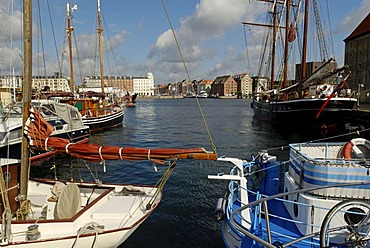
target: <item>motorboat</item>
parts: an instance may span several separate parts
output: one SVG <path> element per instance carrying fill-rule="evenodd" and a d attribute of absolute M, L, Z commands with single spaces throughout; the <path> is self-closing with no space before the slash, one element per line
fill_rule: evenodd
<path fill-rule="evenodd" d="M 314 142 L 289 144 L 289 159 L 285 161 L 279 161 L 276 156 L 271 155 L 265 151 L 260 152 L 249 162 L 243 159 L 226 157 L 222 157 L 218 160 L 229 163 L 233 166 L 229 174 L 220 174 L 208 177 L 211 179 L 221 179 L 229 181 L 226 197 L 218 198 L 216 212 L 217 219 L 222 220 L 222 236 L 227 247 L 286 247 L 290 246 L 299 247 L 367 247 L 370 229 L 370 206 L 369 202 L 370 184 L 369 170 L 370 166 L 370 142 L 362 138 L 355 138 L 347 142 Z"/>

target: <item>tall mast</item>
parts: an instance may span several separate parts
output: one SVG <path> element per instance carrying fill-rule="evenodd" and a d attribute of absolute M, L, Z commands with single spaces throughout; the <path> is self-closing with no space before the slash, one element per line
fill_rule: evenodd
<path fill-rule="evenodd" d="M 277 14 L 278 8 L 278 4 L 283 4 L 283 2 L 275 0 L 258 0 L 263 2 L 272 3 L 273 5 L 272 9 L 273 19 L 272 24 L 261 24 L 246 22 L 242 22 L 243 25 L 250 25 L 268 27 L 273 29 L 272 39 L 271 56 L 271 71 L 270 69 L 271 75 L 270 74 L 271 81 L 271 88 L 273 88 L 275 79 L 274 80 L 275 68 L 274 66 L 275 64 L 276 42 L 278 25 L 277 24 L 278 12 Z M 284 70 L 284 83 L 283 87 L 286 87 L 287 78 L 288 58 L 288 43 L 285 44 Z M 290 13 L 290 8 L 292 7 L 296 7 L 296 5 L 289 0 L 287 2 L 287 21 L 286 19 L 287 24 L 286 27 L 279 27 L 288 30 L 288 25 Z M 286 34 L 286 41 L 287 43 L 287 32 Z"/>
<path fill-rule="evenodd" d="M 302 74 L 301 81 L 305 80 L 306 76 L 306 58 L 307 42 L 308 24 L 308 14 L 309 4 L 309 0 L 305 0 L 305 6 L 304 25 L 304 34 L 303 38 L 302 57 L 302 69 L 301 76 Z"/>
<path fill-rule="evenodd" d="M 74 29 L 71 25 L 72 12 L 70 7 L 70 3 L 68 1 L 67 3 L 66 9 L 67 21 L 67 31 L 69 47 L 69 55 L 70 73 L 70 85 L 72 93 L 74 93 L 74 77 L 73 66 L 72 57 L 73 59 L 72 52 L 72 33 Z"/>
<path fill-rule="evenodd" d="M 286 11 L 286 22 L 285 37 L 285 41 L 284 56 L 284 60 L 283 79 L 283 86 L 281 87 L 285 88 L 287 85 L 287 80 L 288 62 L 288 55 L 289 57 L 288 50 L 289 49 L 288 42 L 289 25 L 290 11 L 290 0 L 287 0 Z"/>
<path fill-rule="evenodd" d="M 99 42 L 99 49 L 100 65 L 101 83 L 101 88 L 103 94 L 104 92 L 104 72 L 103 59 L 102 50 L 103 52 L 102 45 L 102 33 L 103 29 L 101 27 L 101 19 L 100 4 L 100 0 L 97 0 L 98 7 L 97 5 L 98 13 L 98 25 L 97 29 Z"/>
<path fill-rule="evenodd" d="M 24 57 L 23 78 L 22 86 L 23 110 L 23 118 L 22 133 L 24 133 L 24 127 L 26 122 L 29 115 L 29 111 L 31 100 L 32 71 L 32 0 L 24 0 L 24 18 L 23 24 L 24 44 L 24 52 L 23 59 Z M 20 187 L 20 200 L 26 200 L 28 191 L 29 165 L 29 151 L 27 138 L 22 134 L 22 145 L 21 164 Z"/>
<path fill-rule="evenodd" d="M 275 1 L 274 5 L 273 16 L 273 34 L 272 41 L 273 39 L 272 45 L 272 49 L 271 66 L 271 76 L 270 74 L 271 82 L 271 88 L 274 88 L 274 82 L 275 64 L 275 55 L 276 45 L 277 27 L 277 4 Z"/>

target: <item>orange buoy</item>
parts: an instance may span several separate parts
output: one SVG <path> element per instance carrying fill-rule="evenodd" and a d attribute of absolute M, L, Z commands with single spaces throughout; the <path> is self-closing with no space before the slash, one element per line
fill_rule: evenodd
<path fill-rule="evenodd" d="M 370 141 L 367 140 L 362 138 L 355 138 L 346 143 L 343 148 L 343 157 L 346 159 L 352 159 L 352 152 L 357 155 L 357 157 L 363 158 L 364 156 L 364 155 L 360 149 L 356 146 L 362 145 L 365 146 L 370 152 Z"/>
<path fill-rule="evenodd" d="M 352 152 L 352 148 L 353 146 L 351 142 L 347 142 L 344 147 L 343 150 L 343 157 L 346 159 L 352 159 L 351 152 Z"/>

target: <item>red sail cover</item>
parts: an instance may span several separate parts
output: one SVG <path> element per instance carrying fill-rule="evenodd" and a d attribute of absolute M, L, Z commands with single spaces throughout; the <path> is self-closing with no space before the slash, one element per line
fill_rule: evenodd
<path fill-rule="evenodd" d="M 30 114 L 25 127 L 25 134 L 28 138 L 30 147 L 40 148 L 44 150 L 54 150 L 63 153 L 67 153 L 74 157 L 96 162 L 104 160 L 150 160 L 157 163 L 163 164 L 168 159 L 175 159 L 173 158 L 186 159 L 213 160 L 217 160 L 218 155 L 215 153 L 208 152 L 203 148 L 189 148 L 185 149 L 173 148 L 160 148 L 154 149 L 130 147 L 102 146 L 95 144 L 80 144 L 70 143 L 68 139 L 53 137 L 49 137 L 53 130 L 52 125 L 45 121 L 38 111 L 31 106 Z"/>

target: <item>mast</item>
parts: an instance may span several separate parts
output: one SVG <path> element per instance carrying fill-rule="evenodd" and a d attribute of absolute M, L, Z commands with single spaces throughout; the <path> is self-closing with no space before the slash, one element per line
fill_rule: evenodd
<path fill-rule="evenodd" d="M 261 24 L 246 22 L 242 22 L 243 25 L 252 25 L 257 26 L 268 27 L 273 29 L 272 39 L 271 56 L 271 68 L 270 72 L 271 84 L 271 88 L 273 88 L 275 79 L 274 80 L 275 69 L 274 64 L 275 66 L 276 43 L 278 24 L 277 26 L 278 10 L 278 4 L 284 4 L 284 2 L 275 0 L 258 0 L 262 2 L 273 3 L 272 12 L 273 17 L 272 24 Z M 286 29 L 285 38 L 284 58 L 283 85 L 283 89 L 287 84 L 287 74 L 289 50 L 288 44 L 289 20 L 290 12 L 290 8 L 298 6 L 290 1 L 292 0 L 287 0 L 286 25 L 285 27 L 279 25 L 279 29 L 280 28 Z"/>
<path fill-rule="evenodd" d="M 26 122 L 29 115 L 29 109 L 31 101 L 32 69 L 32 0 L 24 0 L 24 19 L 23 23 L 24 45 L 24 54 L 23 81 L 22 86 L 23 108 L 23 118 L 22 133 L 24 133 L 24 127 Z M 22 134 L 22 145 L 21 164 L 20 187 L 20 195 L 18 200 L 26 200 L 28 191 L 29 165 L 29 155 L 28 142 L 26 137 Z"/>
<path fill-rule="evenodd" d="M 302 64 L 301 81 L 305 80 L 306 76 L 306 58 L 307 42 L 308 24 L 308 16 L 309 0 L 305 0 L 305 6 L 304 25 L 304 34 L 303 38 L 302 57 Z"/>
<path fill-rule="evenodd" d="M 97 29 L 99 42 L 99 50 L 100 64 L 101 88 L 103 94 L 104 92 L 104 70 L 103 61 L 102 50 L 103 52 L 102 45 L 102 33 L 103 29 L 101 27 L 101 19 L 100 4 L 100 0 L 97 0 L 98 20 L 98 25 Z"/>
<path fill-rule="evenodd" d="M 274 82 L 275 64 L 275 55 L 276 45 L 277 27 L 277 4 L 275 1 L 274 5 L 273 16 L 273 34 L 272 41 L 273 39 L 272 45 L 271 70 L 271 76 L 270 74 L 271 82 L 271 89 L 275 88 L 274 87 Z"/>
<path fill-rule="evenodd" d="M 289 24 L 290 10 L 290 0 L 287 0 L 286 11 L 286 21 L 285 38 L 284 57 L 284 61 L 283 80 L 283 86 L 281 87 L 285 88 L 287 85 L 287 80 L 288 56 L 289 56 L 288 51 L 289 48 L 288 43 Z"/>
<path fill-rule="evenodd" d="M 74 29 L 75 28 L 71 27 L 72 11 L 70 7 L 70 3 L 68 1 L 67 4 L 66 8 L 67 22 L 67 32 L 69 47 L 69 56 L 70 74 L 70 85 L 72 93 L 74 93 L 74 77 L 73 66 L 72 57 L 73 59 L 72 52 L 72 33 Z"/>

